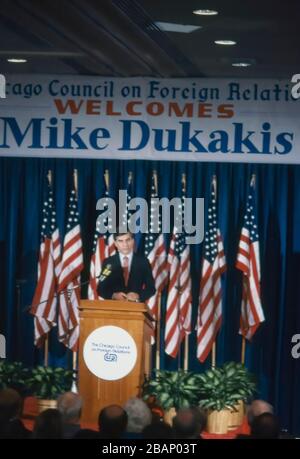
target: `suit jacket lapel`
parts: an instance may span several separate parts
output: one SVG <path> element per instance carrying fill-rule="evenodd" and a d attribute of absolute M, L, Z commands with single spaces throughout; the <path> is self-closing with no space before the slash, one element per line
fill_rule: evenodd
<path fill-rule="evenodd" d="M 120 283 L 120 287 L 123 292 L 125 288 L 125 284 L 123 274 L 123 270 L 121 264 L 119 253 L 118 252 L 113 256 L 115 257 L 114 261 L 116 268 L 116 282 Z"/>

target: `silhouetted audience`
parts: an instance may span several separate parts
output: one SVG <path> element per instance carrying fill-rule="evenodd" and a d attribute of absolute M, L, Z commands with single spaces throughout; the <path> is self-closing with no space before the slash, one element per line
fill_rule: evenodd
<path fill-rule="evenodd" d="M 12 389 L 4 389 L 0 391 L 0 438 L 23 439 L 30 438 L 31 432 L 25 428 L 20 418 L 22 414 L 23 401 L 21 397 L 18 392 Z"/>
<path fill-rule="evenodd" d="M 83 402 L 82 397 L 78 394 L 71 392 L 66 392 L 58 397 L 57 402 L 57 408 L 61 414 L 62 418 L 63 438 L 68 439 L 73 438 L 75 434 L 77 434 L 81 428 L 80 425 L 80 420 Z"/>
<path fill-rule="evenodd" d="M 175 437 L 174 432 L 171 426 L 163 421 L 156 421 L 149 425 L 144 428 L 142 432 L 142 438 L 145 439 L 174 439 Z"/>
<path fill-rule="evenodd" d="M 252 423 L 251 428 L 251 438 L 260 439 L 278 439 L 280 432 L 279 422 L 277 417 L 270 413 L 264 413 L 255 417 Z"/>
<path fill-rule="evenodd" d="M 100 434 L 100 438 L 111 439 L 120 439 L 126 430 L 127 426 L 128 418 L 126 411 L 122 407 L 118 405 L 109 405 L 101 410 L 98 419 L 98 423 Z"/>
<path fill-rule="evenodd" d="M 200 419 L 200 412 L 195 408 L 183 408 L 178 410 L 176 415 L 173 419 L 173 427 L 174 433 L 176 438 L 181 439 L 199 439 L 201 431 L 203 430 L 204 418 Z"/>
<path fill-rule="evenodd" d="M 250 428 L 252 424 L 254 419 L 258 416 L 262 414 L 267 413 L 274 414 L 274 410 L 272 405 L 267 402 L 266 401 L 257 399 L 257 400 L 252 401 L 252 403 L 248 406 L 247 411 L 247 418 Z"/>
<path fill-rule="evenodd" d="M 33 433 L 33 438 L 38 439 L 63 439 L 62 417 L 60 412 L 56 409 L 47 409 L 39 414 L 36 418 Z"/>

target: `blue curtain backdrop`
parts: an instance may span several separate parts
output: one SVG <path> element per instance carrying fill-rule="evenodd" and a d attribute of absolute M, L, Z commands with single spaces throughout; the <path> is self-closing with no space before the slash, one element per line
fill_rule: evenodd
<path fill-rule="evenodd" d="M 262 300 L 266 321 L 258 330 L 251 345 L 247 345 L 246 366 L 256 374 L 259 384 L 259 396 L 274 404 L 282 422 L 282 426 L 295 434 L 300 434 L 299 408 L 300 404 L 300 361 L 291 357 L 291 337 L 300 331 L 300 166 L 286 165 L 267 165 L 126 161 L 27 159 L 0 158 L 0 332 L 7 338 L 7 357 L 11 360 L 20 360 L 29 366 L 43 361 L 43 352 L 33 347 L 33 319 L 28 312 L 36 284 L 44 180 L 49 168 L 53 170 L 58 223 L 63 238 L 65 227 L 66 201 L 74 167 L 78 169 L 79 202 L 85 261 L 83 280 L 88 279 L 89 264 L 96 217 L 96 200 L 101 197 L 104 169 L 109 170 L 113 196 L 121 188 L 126 189 L 128 172 L 133 171 L 135 196 L 148 197 L 152 170 L 157 170 L 160 196 L 172 197 L 180 196 L 182 171 L 187 175 L 187 196 L 208 198 L 212 175 L 216 173 L 218 184 L 218 201 L 219 223 L 223 237 L 228 266 L 223 285 L 223 326 L 217 342 L 217 364 L 230 360 L 240 361 L 241 349 L 241 338 L 238 334 L 241 291 L 241 275 L 234 267 L 250 177 L 252 173 L 256 173 L 256 181 L 262 281 Z M 201 266 L 202 244 L 192 246 L 193 320 L 195 324 Z M 68 365 L 70 357 L 64 347 L 58 344 L 53 332 L 50 341 L 50 365 Z M 202 372 L 211 362 L 202 365 L 196 360 L 195 335 L 193 331 L 190 340 L 189 369 Z M 168 357 L 164 352 L 162 339 L 161 358 L 161 368 L 176 369 L 179 363 Z M 142 251 L 142 239 L 138 248 Z"/>

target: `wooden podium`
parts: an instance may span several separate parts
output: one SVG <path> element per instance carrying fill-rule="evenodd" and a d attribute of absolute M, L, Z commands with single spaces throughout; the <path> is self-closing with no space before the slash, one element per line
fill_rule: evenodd
<path fill-rule="evenodd" d="M 151 318 L 144 303 L 138 303 L 126 301 L 100 300 L 81 300 L 80 309 L 79 369 L 79 391 L 83 398 L 84 402 L 82 416 L 82 421 L 94 424 L 97 423 L 99 413 L 102 408 L 111 404 L 117 404 L 122 405 L 131 397 L 138 396 L 145 376 L 149 374 L 151 370 L 151 331 L 152 327 Z M 134 341 L 137 349 L 137 357 L 135 365 L 129 374 L 121 379 L 113 380 L 107 380 L 99 378 L 89 370 L 83 356 L 83 351 L 86 340 L 91 333 L 100 327 L 109 325 L 119 327 L 127 331 Z"/>

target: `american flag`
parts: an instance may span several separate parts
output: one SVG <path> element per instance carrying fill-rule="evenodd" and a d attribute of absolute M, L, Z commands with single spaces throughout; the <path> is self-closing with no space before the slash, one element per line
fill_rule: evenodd
<path fill-rule="evenodd" d="M 244 222 L 241 233 L 239 244 L 236 264 L 236 268 L 243 272 L 243 287 L 239 333 L 249 340 L 252 338 L 260 324 L 265 320 L 264 314 L 261 303 L 260 292 L 260 270 L 259 247 L 259 239 L 255 211 L 254 186 L 254 179 L 252 179 L 246 207 L 246 212 L 244 216 Z"/>
<path fill-rule="evenodd" d="M 197 326 L 197 358 L 203 363 L 211 351 L 222 321 L 222 301 L 221 278 L 222 273 L 226 270 L 226 263 L 222 239 L 220 231 L 217 225 L 216 199 L 213 181 L 208 212 L 208 228 L 205 235 L 204 248 L 204 253 L 200 286 Z"/>
<path fill-rule="evenodd" d="M 182 196 L 180 211 L 178 214 L 179 221 L 175 222 L 168 255 L 169 281 L 168 293 L 166 311 L 165 338 L 165 352 L 173 358 L 177 356 L 182 340 L 185 336 L 191 332 L 191 319 L 192 301 L 191 288 L 190 265 L 190 247 L 186 243 L 184 232 L 179 232 L 178 228 L 181 228 L 182 217 L 184 214 L 184 196 Z"/>
<path fill-rule="evenodd" d="M 163 235 L 161 232 L 161 220 L 159 212 L 159 208 L 157 204 L 158 196 L 155 185 L 155 177 L 153 174 L 152 179 L 151 193 L 150 210 L 150 218 L 149 231 L 145 236 L 145 245 L 144 252 L 150 263 L 152 270 L 153 277 L 155 282 L 156 292 L 147 302 L 150 311 L 154 319 L 158 320 L 159 297 L 167 282 L 168 275 L 166 259 L 167 255 Z M 155 341 L 154 333 L 153 332 L 152 341 L 152 345 Z M 157 229 L 154 221 L 157 217 Z"/>
<path fill-rule="evenodd" d="M 77 208 L 77 198 L 75 189 L 72 189 L 69 201 L 68 209 L 67 230 L 65 235 L 64 242 L 62 262 L 62 266 L 59 281 L 60 305 L 58 319 L 58 332 L 59 340 L 64 343 L 66 347 L 76 351 L 78 347 L 79 331 L 79 314 L 78 310 L 80 299 L 80 273 L 83 268 L 83 258 L 81 234 L 79 222 L 79 214 Z"/>
<path fill-rule="evenodd" d="M 49 182 L 47 182 L 47 189 L 42 211 L 43 215 L 43 220 L 41 232 L 41 238 L 38 268 L 38 280 L 31 308 L 30 313 L 34 315 L 34 333 L 35 337 L 34 341 L 37 346 L 41 346 L 46 336 L 52 327 L 56 325 L 57 303 L 56 291 L 60 269 L 60 256 L 61 248 L 60 244 L 59 231 L 56 224 L 56 215 L 52 188 Z"/>
<path fill-rule="evenodd" d="M 90 265 L 90 277 L 88 291 L 88 298 L 96 300 L 100 298 L 97 293 L 98 277 L 100 275 L 104 259 L 114 254 L 115 252 L 115 247 L 113 235 L 108 232 L 104 234 L 101 232 L 99 227 L 100 225 L 97 218 L 94 237 L 93 248 Z M 105 184 L 104 203 L 105 208 L 102 213 L 107 213 L 108 205 L 109 193 Z M 103 222 L 108 229 L 109 232 L 112 228 L 111 223 L 111 218 L 108 214 Z"/>

